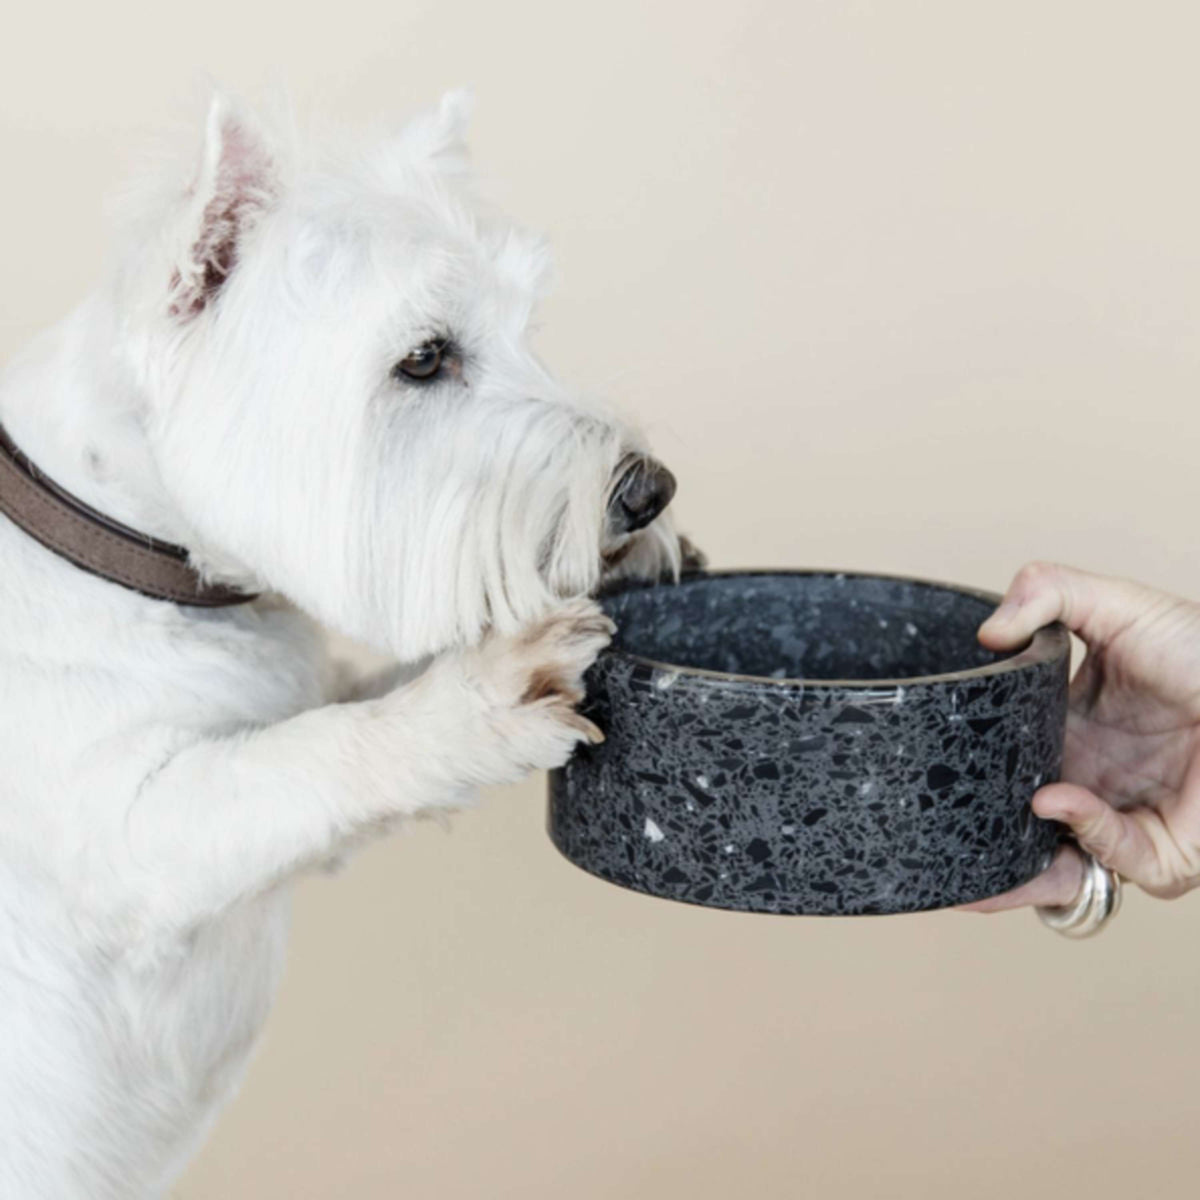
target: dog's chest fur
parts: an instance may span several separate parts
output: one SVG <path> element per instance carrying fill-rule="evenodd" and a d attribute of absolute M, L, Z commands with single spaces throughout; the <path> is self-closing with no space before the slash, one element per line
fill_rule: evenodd
<path fill-rule="evenodd" d="M 320 632 L 294 610 L 267 600 L 215 618 L 145 599 L 82 574 L 0 520 L 0 627 L 0 979 L 0 1127 L 7 1141 L 0 1156 L 0 1194 L 18 1196 L 29 1178 L 46 1188 L 48 1160 L 62 1177 L 40 1195 L 142 1195 L 157 1189 L 163 1164 L 186 1156 L 236 1082 L 267 1012 L 280 971 L 287 923 L 283 887 L 233 905 L 201 925 L 163 932 L 105 865 L 129 806 L 137 803 L 137 781 L 184 736 L 281 719 L 327 700 L 328 668 Z"/>

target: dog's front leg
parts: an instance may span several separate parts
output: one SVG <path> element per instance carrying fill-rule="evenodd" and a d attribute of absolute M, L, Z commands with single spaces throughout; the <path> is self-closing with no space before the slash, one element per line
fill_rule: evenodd
<path fill-rule="evenodd" d="M 582 697 L 582 675 L 611 635 L 612 625 L 592 602 L 570 601 L 537 626 L 514 637 L 489 636 L 479 647 L 444 654 L 421 677 L 381 698 L 326 706 L 248 733 L 186 745 L 146 778 L 122 822 L 126 897 L 156 926 L 178 930 L 216 914 L 238 899 L 258 894 L 299 870 L 329 858 L 344 846 L 406 815 L 458 806 L 477 786 L 512 782 L 531 770 L 561 765 L 579 741 L 600 735 L 574 708 Z"/>

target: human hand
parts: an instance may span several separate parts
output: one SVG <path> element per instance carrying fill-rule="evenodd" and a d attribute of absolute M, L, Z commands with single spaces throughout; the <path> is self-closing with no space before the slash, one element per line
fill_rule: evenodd
<path fill-rule="evenodd" d="M 1200 885 L 1200 605 L 1129 582 L 1044 563 L 1032 563 L 1017 573 L 1000 608 L 979 628 L 979 642 L 997 652 L 1018 650 L 1040 627 L 1059 620 L 1084 641 L 1088 652 L 1070 687 L 1062 782 L 1041 787 L 1032 800 L 1036 815 L 1068 825 L 1078 843 L 1103 864 L 1156 897 L 1173 898 Z M 1083 859 L 1073 847 L 1065 846 L 1046 871 L 1026 885 L 968 907 L 974 911 L 996 911 L 1028 905 L 1068 906 L 1079 893 L 1083 878 Z"/>

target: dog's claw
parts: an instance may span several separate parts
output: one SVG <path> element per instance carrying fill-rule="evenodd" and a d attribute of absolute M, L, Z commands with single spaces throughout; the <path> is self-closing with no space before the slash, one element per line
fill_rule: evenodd
<path fill-rule="evenodd" d="M 684 576 L 702 572 L 707 568 L 709 560 L 706 554 L 698 547 L 686 535 L 680 534 L 678 538 L 680 558 L 680 575 Z"/>

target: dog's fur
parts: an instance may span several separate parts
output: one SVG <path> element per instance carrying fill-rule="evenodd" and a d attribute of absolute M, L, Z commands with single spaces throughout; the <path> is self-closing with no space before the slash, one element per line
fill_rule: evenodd
<path fill-rule="evenodd" d="M 465 98 L 454 95 L 387 138 L 304 146 L 219 94 L 210 104 L 198 163 L 167 169 L 136 193 L 110 274 L 91 297 L 14 362 L 0 381 L 0 420 L 43 472 L 109 516 L 187 548 L 206 577 L 264 593 L 249 605 L 207 611 L 156 601 L 76 569 L 0 517 L 0 1195 L 18 1200 L 134 1200 L 163 1194 L 239 1080 L 280 976 L 290 880 L 407 815 L 458 807 L 476 788 L 560 764 L 593 728 L 575 711 L 582 676 L 611 629 L 589 599 L 608 561 L 645 576 L 677 568 L 677 543 L 665 516 L 632 537 L 611 533 L 604 518 L 619 463 L 644 449 L 626 426 L 557 385 L 525 343 L 545 264 L 544 248 L 475 201 L 461 163 Z M 392 690 L 364 684 L 357 699 L 339 698 L 319 621 L 424 670 Z M 460 350 L 452 371 L 422 386 L 391 369 L 430 336 L 450 337 Z"/>

